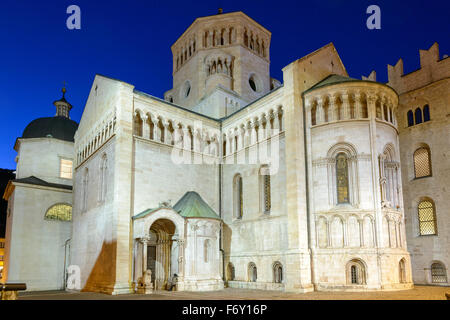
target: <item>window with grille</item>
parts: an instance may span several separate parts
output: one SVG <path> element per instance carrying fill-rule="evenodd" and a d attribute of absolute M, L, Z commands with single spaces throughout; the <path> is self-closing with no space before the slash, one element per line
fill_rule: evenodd
<path fill-rule="evenodd" d="M 362 261 L 358 259 L 353 259 L 347 263 L 346 269 L 347 279 L 347 283 L 350 285 L 362 285 L 366 284 L 366 274 L 365 267 Z"/>
<path fill-rule="evenodd" d="M 61 178 L 72 179 L 72 175 L 73 161 L 71 160 L 64 159 L 60 159 L 60 176 Z"/>
<path fill-rule="evenodd" d="M 265 213 L 266 213 L 270 212 L 271 206 L 271 202 L 270 183 L 270 175 L 266 175 L 262 176 L 264 177 L 264 209 Z"/>
<path fill-rule="evenodd" d="M 348 169 L 348 164 L 346 155 L 343 153 L 339 153 L 336 158 L 336 174 L 337 184 L 336 182 L 338 204 L 349 203 L 349 192 Z"/>
<path fill-rule="evenodd" d="M 242 218 L 243 214 L 243 193 L 242 178 L 239 174 L 235 176 L 234 181 L 234 198 L 235 218 L 240 219 Z"/>
<path fill-rule="evenodd" d="M 261 167 L 260 172 L 260 195 L 262 196 L 261 201 L 262 199 L 261 207 L 264 213 L 270 213 L 271 207 L 271 184 L 270 171 L 268 166 L 266 165 L 265 165 Z"/>
<path fill-rule="evenodd" d="M 64 204 L 57 204 L 48 209 L 45 215 L 45 218 L 51 220 L 67 221 L 71 221 L 72 219 L 72 208 L 70 205 Z"/>
<path fill-rule="evenodd" d="M 354 264 L 352 267 L 351 265 L 351 283 L 354 284 L 358 284 L 358 279 L 357 268 Z"/>
<path fill-rule="evenodd" d="M 441 263 L 433 263 L 431 267 L 432 284 L 433 283 L 447 283 L 447 278 L 445 266 Z"/>
<path fill-rule="evenodd" d="M 425 147 L 421 147 L 414 152 L 414 154 L 413 158 L 414 162 L 415 178 L 417 178 L 431 176 L 431 167 L 430 154 L 429 149 Z"/>
<path fill-rule="evenodd" d="M 434 206 L 432 202 L 428 200 L 424 200 L 419 203 L 418 207 L 419 225 L 419 229 L 420 235 L 433 235 L 437 234 L 436 225 L 435 210 Z"/>

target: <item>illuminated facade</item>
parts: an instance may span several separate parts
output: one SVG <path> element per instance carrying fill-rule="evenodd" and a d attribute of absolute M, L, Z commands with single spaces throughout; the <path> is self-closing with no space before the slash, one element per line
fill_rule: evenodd
<path fill-rule="evenodd" d="M 199 291 L 217 290 L 228 287 L 304 292 L 315 290 L 347 291 L 411 289 L 415 270 L 406 244 L 410 237 L 408 223 L 416 219 L 420 231 L 429 234 L 446 227 L 436 202 L 442 195 L 427 196 L 418 203 L 418 216 L 405 221 L 404 203 L 410 209 L 410 193 L 405 194 L 403 185 L 409 184 L 410 169 L 405 169 L 402 137 L 409 114 L 401 111 L 403 95 L 399 99 L 397 83 L 384 84 L 376 82 L 373 75 L 362 80 L 350 78 L 333 44 L 329 44 L 287 65 L 283 70 L 283 82 L 271 78 L 269 73 L 271 33 L 241 11 L 197 18 L 173 45 L 173 87 L 160 99 L 139 91 L 131 84 L 99 75 L 94 79 L 82 117 L 66 155 L 56 164 L 61 180 L 72 176 L 73 190 L 65 189 L 68 197 L 39 207 L 43 220 L 70 227 L 70 231 L 59 238 L 60 251 L 65 248 L 65 261 L 80 268 L 81 290 L 116 294 L 133 292 L 140 280 L 150 270 L 153 289 L 166 289 L 176 273 L 178 290 Z M 17 202 L 19 188 L 31 174 L 21 167 L 25 148 L 33 140 L 20 138 L 18 177 L 5 193 L 15 213 L 22 203 L 35 204 L 28 195 Z M 444 167 L 426 165 L 430 160 L 429 148 L 423 147 L 412 156 L 416 174 L 427 176 Z M 448 250 L 443 243 L 429 273 L 441 278 L 448 265 Z M 68 116 L 69 106 L 57 102 L 58 116 Z M 423 118 L 434 120 L 434 115 L 424 111 Z M 442 126 L 448 129 L 448 118 L 443 117 Z M 448 62 L 443 68 L 448 75 L 450 68 Z"/>

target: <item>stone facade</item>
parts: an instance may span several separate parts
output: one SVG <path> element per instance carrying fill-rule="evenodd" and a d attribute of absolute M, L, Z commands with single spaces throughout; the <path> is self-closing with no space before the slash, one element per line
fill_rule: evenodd
<path fill-rule="evenodd" d="M 400 153 L 403 183 L 407 241 L 412 260 L 413 282 L 420 284 L 448 285 L 448 275 L 450 263 L 450 233 L 449 212 L 450 202 L 448 182 L 450 178 L 450 141 L 448 137 L 450 130 L 450 58 L 440 58 L 438 44 L 434 43 L 428 50 L 420 50 L 420 69 L 408 74 L 403 74 L 403 62 L 401 58 L 394 67 L 388 65 L 389 83 L 399 94 L 399 109 L 398 107 Z M 434 205 L 435 233 L 425 235 L 420 233 L 418 204 L 425 199 Z M 416 173 L 414 166 L 414 157 L 416 150 L 423 148 L 430 150 L 430 176 L 419 177 Z M 444 272 L 437 272 L 435 277 L 431 276 L 433 263 L 441 266 Z M 417 120 L 418 116 L 423 116 L 420 124 Z M 408 124 L 408 111 L 411 122 L 411 116 L 413 121 Z M 427 112 L 430 118 L 425 117 Z M 424 110 L 428 106 L 428 112 Z"/>
<path fill-rule="evenodd" d="M 402 166 L 407 148 L 402 146 L 403 115 L 403 95 L 399 79 L 387 85 L 375 82 L 374 74 L 364 80 L 350 79 L 333 43 L 329 44 L 290 64 L 283 69 L 283 84 L 269 76 L 270 32 L 241 12 L 198 18 L 172 46 L 173 60 L 173 88 L 165 93 L 163 100 L 136 90 L 133 85 L 99 75 L 95 77 L 79 126 L 74 138 L 73 213 L 70 264 L 80 266 L 81 290 L 118 294 L 132 292 L 141 284 L 144 275 L 153 281 L 144 292 L 170 288 L 177 278 L 176 289 L 190 291 L 220 290 L 224 286 L 302 292 L 317 290 L 357 291 L 410 289 L 418 267 L 414 265 L 416 254 L 411 258 L 407 248 L 411 221 L 404 218 L 414 200 L 410 194 L 408 164 Z M 432 259 L 448 264 L 447 233 L 443 216 L 438 218 L 439 235 L 431 245 L 438 250 Z M 427 179 L 438 179 L 434 193 L 425 195 L 434 199 L 437 209 L 445 205 L 443 175 Z M 441 105 L 442 116 L 433 121 L 448 131 L 447 105 Z M 448 82 L 440 80 L 429 88 L 448 93 Z M 196 194 L 187 209 L 184 200 L 187 194 Z M 431 147 L 437 137 L 430 132 L 430 141 L 422 141 Z M 445 172 L 445 151 L 440 160 Z"/>
<path fill-rule="evenodd" d="M 62 221 L 50 219 L 45 215 L 54 205 L 63 204 L 71 206 L 72 202 L 72 179 L 60 178 L 60 159 L 73 159 L 73 142 L 63 141 L 48 137 L 50 138 L 19 139 L 15 146 L 18 152 L 16 178 L 6 189 L 5 194 L 8 204 L 5 251 L 6 263 L 4 270 L 4 278 L 9 282 L 25 282 L 28 290 L 60 290 L 65 288 L 65 269 L 68 265 L 70 252 L 70 240 L 72 232 L 72 223 L 68 221 Z M 34 176 L 53 184 L 47 185 L 31 184 L 20 179 Z M 71 188 L 61 188 L 61 186 L 68 186 Z"/>

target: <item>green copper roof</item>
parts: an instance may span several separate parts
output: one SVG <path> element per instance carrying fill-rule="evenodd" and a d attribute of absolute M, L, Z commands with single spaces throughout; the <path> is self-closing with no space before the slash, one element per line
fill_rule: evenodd
<path fill-rule="evenodd" d="M 202 199 L 198 193 L 191 191 L 185 194 L 174 206 L 173 209 L 178 212 L 181 216 L 189 218 L 204 218 L 221 219 L 210 206 Z"/>
<path fill-rule="evenodd" d="M 161 208 L 157 208 L 155 209 L 147 209 L 132 217 L 132 219 L 136 219 L 146 216 L 146 215 L 151 213 Z"/>
<path fill-rule="evenodd" d="M 305 91 L 306 92 L 312 91 L 312 90 L 316 89 L 330 85 L 346 82 L 361 81 L 363 81 L 358 79 L 357 79 L 339 75 L 335 74 L 331 74 L 316 84 L 312 87 Z"/>
<path fill-rule="evenodd" d="M 157 208 L 150 209 L 152 208 L 147 209 L 132 217 L 133 220 L 141 218 L 146 216 L 160 209 L 172 209 L 178 213 L 182 216 L 188 218 L 204 218 L 221 219 L 215 212 L 201 197 L 198 193 L 191 191 L 185 194 L 172 208 L 168 206 L 161 205 Z"/>

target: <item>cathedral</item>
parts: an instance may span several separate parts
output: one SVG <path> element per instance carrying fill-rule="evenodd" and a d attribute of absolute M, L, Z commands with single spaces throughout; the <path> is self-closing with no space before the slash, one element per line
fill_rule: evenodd
<path fill-rule="evenodd" d="M 9 281 L 25 282 L 30 290 L 53 290 L 70 288 L 71 270 L 78 270 L 79 290 L 112 294 L 139 292 L 143 277 L 148 276 L 148 289 L 167 290 L 176 278 L 176 291 L 211 291 L 230 287 L 293 292 L 395 290 L 410 289 L 416 284 L 448 285 L 449 248 L 450 108 L 450 58 L 440 58 L 437 42 L 428 50 L 420 50 L 421 69 L 403 74 L 403 60 L 388 68 L 388 84 L 377 82 L 375 72 L 360 80 L 349 76 L 334 45 L 330 43 L 284 67 L 282 81 L 270 77 L 270 31 L 242 12 L 221 13 L 215 15 L 197 18 L 172 45 L 173 63 L 173 86 L 162 99 L 140 91 L 131 84 L 101 75 L 95 77 L 79 124 L 70 119 L 71 104 L 63 97 L 55 102 L 56 116 L 33 120 L 16 140 L 16 178 L 10 181 L 3 196 L 8 202 L 4 276 Z"/>

